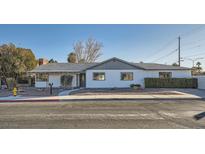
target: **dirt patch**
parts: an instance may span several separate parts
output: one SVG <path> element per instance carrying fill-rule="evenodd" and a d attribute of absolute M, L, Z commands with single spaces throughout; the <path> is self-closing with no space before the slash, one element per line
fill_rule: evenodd
<path fill-rule="evenodd" d="M 0 97 L 4 97 L 11 96 L 12 95 L 12 91 L 5 89 L 4 90 L 0 90 Z"/>
<path fill-rule="evenodd" d="M 50 89 L 48 88 L 43 88 L 27 87 L 22 87 L 20 88 L 19 89 L 19 95 L 24 96 L 50 96 Z M 57 88 L 53 88 L 52 96 L 53 94 L 53 96 L 57 96 L 58 94 L 61 90 L 62 89 Z"/>
<path fill-rule="evenodd" d="M 132 89 L 81 89 L 83 90 L 75 91 L 71 92 L 70 95 L 77 95 L 81 96 L 90 95 L 182 95 L 182 94 L 172 91 L 166 91 L 160 90 L 162 91 L 150 90 L 142 89 L 138 90 Z"/>
<path fill-rule="evenodd" d="M 27 87 L 19 87 L 17 95 L 26 96 L 51 96 L 50 93 L 50 92 L 49 88 L 43 88 Z M 12 90 L 8 90 L 4 89 L 6 90 L 0 90 L 0 97 L 3 97 L 12 96 Z M 62 89 L 57 88 L 53 88 L 53 92 L 52 96 L 57 96 Z"/>

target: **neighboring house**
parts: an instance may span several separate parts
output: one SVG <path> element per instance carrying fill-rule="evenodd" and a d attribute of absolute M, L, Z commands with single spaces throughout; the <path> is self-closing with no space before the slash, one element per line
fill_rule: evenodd
<path fill-rule="evenodd" d="M 149 63 L 133 63 L 122 60 L 115 57 L 99 63 L 82 64 L 66 63 L 52 63 L 40 66 L 29 72 L 31 74 L 35 75 L 36 80 L 35 81 L 35 87 L 48 87 L 48 83 L 53 83 L 53 87 L 76 87 L 97 88 L 108 88 L 119 87 L 121 88 L 130 86 L 130 84 L 139 84 L 144 88 L 144 78 L 177 78 L 188 78 L 192 77 L 190 68 L 175 66 L 159 64 Z"/>
<path fill-rule="evenodd" d="M 197 78 L 198 84 L 198 89 L 205 89 L 205 75 L 201 74 L 202 75 L 195 75 L 192 77 Z"/>

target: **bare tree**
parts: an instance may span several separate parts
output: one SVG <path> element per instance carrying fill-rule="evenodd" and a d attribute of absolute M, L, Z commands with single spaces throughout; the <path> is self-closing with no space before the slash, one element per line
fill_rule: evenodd
<path fill-rule="evenodd" d="M 102 54 L 101 50 L 103 46 L 102 43 L 99 42 L 94 39 L 90 38 L 85 42 L 80 41 L 76 42 L 73 46 L 74 51 L 75 55 L 76 53 L 77 63 L 91 63 L 96 61 Z"/>

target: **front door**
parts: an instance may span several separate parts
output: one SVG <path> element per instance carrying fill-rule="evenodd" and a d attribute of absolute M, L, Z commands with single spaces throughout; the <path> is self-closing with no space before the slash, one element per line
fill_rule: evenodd
<path fill-rule="evenodd" d="M 86 85 L 86 77 L 84 73 L 81 73 L 80 76 L 80 87 L 85 87 Z"/>

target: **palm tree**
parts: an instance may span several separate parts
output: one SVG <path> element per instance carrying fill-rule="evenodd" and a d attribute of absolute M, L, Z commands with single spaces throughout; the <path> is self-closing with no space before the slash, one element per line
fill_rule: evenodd
<path fill-rule="evenodd" d="M 197 62 L 196 64 L 198 73 L 200 73 L 202 69 L 201 64 L 201 62 Z"/>

